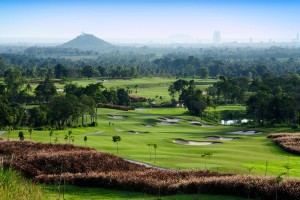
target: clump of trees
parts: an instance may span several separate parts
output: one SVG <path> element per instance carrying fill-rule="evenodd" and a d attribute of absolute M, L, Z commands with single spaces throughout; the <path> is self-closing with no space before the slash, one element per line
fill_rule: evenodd
<path fill-rule="evenodd" d="M 187 81 L 182 79 L 179 79 L 169 86 L 168 90 L 173 100 L 171 101 L 176 102 L 173 104 L 179 103 L 183 103 L 184 105 L 189 111 L 191 115 L 200 116 L 202 116 L 203 111 L 204 111 L 207 106 L 206 98 L 202 95 L 202 91 L 201 90 L 196 88 L 195 85 L 194 80 Z M 176 96 L 178 96 L 178 99 L 175 99 Z"/>
<path fill-rule="evenodd" d="M 6 74 L 4 81 L 4 84 L 0 84 L 0 107 L 1 111 L 0 116 L 0 128 L 3 129 L 6 127 L 12 127 L 16 128 L 20 126 L 40 127 L 45 126 L 55 127 L 62 130 L 65 126 L 75 126 L 79 125 L 79 118 L 82 118 L 81 125 L 86 125 L 87 121 L 86 115 L 90 116 L 90 120 L 89 125 L 96 126 L 96 110 L 97 104 L 102 103 L 114 104 L 122 106 L 129 106 L 131 103 L 128 93 L 124 88 L 108 89 L 103 87 L 102 83 L 90 84 L 85 87 L 70 83 L 65 85 L 65 94 L 58 94 L 57 89 L 52 80 L 49 76 L 45 77 L 44 81 L 40 81 L 38 85 L 30 95 L 28 89 L 32 89 L 30 85 L 19 69 L 11 68 Z M 26 109 L 20 105 L 26 103 L 36 104 L 36 106 L 32 108 Z"/>

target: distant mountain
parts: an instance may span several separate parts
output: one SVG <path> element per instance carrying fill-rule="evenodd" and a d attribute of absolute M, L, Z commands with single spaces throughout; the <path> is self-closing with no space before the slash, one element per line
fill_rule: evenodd
<path fill-rule="evenodd" d="M 81 50 L 86 51 L 96 51 L 100 52 L 105 51 L 109 51 L 114 49 L 114 46 L 111 44 L 91 34 L 86 34 L 84 33 L 78 36 L 74 39 L 68 42 L 61 45 L 59 46 L 62 48 L 72 48 Z"/>

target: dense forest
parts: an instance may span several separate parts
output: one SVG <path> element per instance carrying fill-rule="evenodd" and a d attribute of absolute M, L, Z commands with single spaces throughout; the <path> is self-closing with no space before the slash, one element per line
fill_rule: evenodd
<path fill-rule="evenodd" d="M 65 84 L 64 93 L 58 94 L 57 89 L 54 84 L 55 81 L 62 81 L 72 78 L 90 77 L 113 78 L 131 78 L 157 76 L 179 78 L 169 87 L 170 101 L 167 106 L 175 106 L 179 103 L 184 105 L 192 115 L 202 117 L 206 107 L 215 107 L 222 104 L 239 104 L 246 105 L 248 115 L 256 126 L 262 126 L 278 124 L 286 124 L 295 126 L 300 123 L 300 75 L 299 51 L 295 48 L 273 48 L 268 49 L 226 49 L 199 49 L 197 54 L 193 48 L 194 55 L 189 55 L 183 50 L 158 56 L 157 52 L 147 53 L 130 53 L 118 52 L 102 54 L 93 59 L 83 58 L 79 59 L 61 58 L 43 58 L 35 55 L 3 53 L 0 58 L 0 76 L 4 81 L 0 83 L 1 109 L 0 128 L 16 127 L 24 125 L 34 127 L 55 126 L 61 130 L 64 126 L 95 125 L 96 108 L 99 103 L 123 106 L 134 106 L 129 97 L 130 90 L 123 88 L 114 89 L 104 88 L 101 83 L 91 84 L 84 87 L 73 84 Z M 215 83 L 204 91 L 197 89 L 194 81 L 195 77 L 203 79 L 210 78 L 216 79 Z M 24 109 L 23 104 L 33 104 L 39 107 Z M 206 57 L 207 51 L 218 58 Z M 86 115 L 90 117 L 90 122 L 83 121 Z M 33 91 L 31 83 L 39 83 Z M 233 59 L 232 55 L 239 55 L 241 59 Z M 177 93 L 178 99 L 174 98 Z M 249 55 L 255 57 L 250 59 Z"/>
<path fill-rule="evenodd" d="M 272 73 L 276 76 L 300 73 L 300 52 L 299 48 L 286 47 L 254 48 L 247 47 L 215 48 L 198 48 L 166 49 L 164 53 L 161 49 L 147 49 L 140 48 L 134 51 L 116 51 L 100 54 L 96 52 L 80 51 L 75 49 L 67 50 L 59 48 L 60 53 L 66 52 L 60 56 L 46 56 L 42 57 L 35 53 L 27 53 L 32 51 L 33 47 L 28 49 L 22 54 L 2 53 L 0 56 L 2 59 L 0 62 L 0 76 L 3 77 L 5 72 L 12 66 L 20 68 L 25 76 L 33 78 L 45 78 L 48 72 L 55 78 L 99 77 L 134 77 L 157 76 L 190 77 L 194 76 L 204 78 L 216 78 L 222 75 L 225 76 L 237 77 L 246 76 L 250 78 L 260 77 L 266 73 Z M 51 54 L 52 48 L 43 48 Z M 79 53 L 73 55 L 70 51 Z"/>

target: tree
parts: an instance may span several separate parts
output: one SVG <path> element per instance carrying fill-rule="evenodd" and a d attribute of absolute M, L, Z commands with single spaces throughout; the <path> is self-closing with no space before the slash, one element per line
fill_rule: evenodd
<path fill-rule="evenodd" d="M 280 182 L 284 181 L 283 180 L 283 177 L 281 177 L 287 173 L 282 173 L 278 175 L 275 179 L 275 200 L 279 199 L 278 198 L 278 191 Z"/>
<path fill-rule="evenodd" d="M 34 129 L 30 128 L 28 130 L 30 136 L 30 140 L 31 142 L 31 138 L 33 130 Z"/>
<path fill-rule="evenodd" d="M 199 72 L 200 78 L 205 79 L 208 77 L 208 71 L 207 67 L 201 67 L 199 70 Z"/>
<path fill-rule="evenodd" d="M 82 69 L 82 75 L 89 78 L 93 77 L 98 75 L 99 73 L 94 67 L 90 66 L 84 66 Z"/>
<path fill-rule="evenodd" d="M 5 77 L 4 82 L 6 85 L 7 92 L 9 97 L 10 97 L 11 102 L 15 102 L 16 100 L 16 98 L 22 88 L 26 82 L 26 80 L 24 76 L 22 74 L 21 70 L 14 68 L 10 68 L 7 73 Z"/>
<path fill-rule="evenodd" d="M 117 150 L 117 155 L 118 153 L 118 142 L 122 141 L 121 140 L 121 137 L 117 135 L 116 136 L 112 136 L 112 140 L 115 144 L 116 142 Z"/>
<path fill-rule="evenodd" d="M 69 130 L 68 132 L 68 136 L 69 144 L 72 138 L 71 134 L 72 136 L 72 130 Z"/>
<path fill-rule="evenodd" d="M 155 156 L 154 163 L 156 163 L 156 154 L 157 144 L 153 144 L 154 149 L 155 153 Z"/>
<path fill-rule="evenodd" d="M 207 158 L 209 158 L 214 154 L 210 153 L 207 152 L 200 155 L 202 156 L 200 157 L 205 158 L 205 170 L 206 168 Z"/>
<path fill-rule="evenodd" d="M 128 95 L 128 94 L 124 88 L 120 88 L 118 89 L 117 90 L 117 104 L 123 106 L 129 106 L 131 101 L 130 100 L 129 96 Z"/>
<path fill-rule="evenodd" d="M 52 138 L 53 134 L 54 133 L 52 127 L 49 133 L 50 140 L 50 144 L 52 142 Z"/>
<path fill-rule="evenodd" d="M 24 140 L 25 138 L 23 131 L 20 131 L 18 135 L 18 136 L 20 140 Z"/>
<path fill-rule="evenodd" d="M 47 123 L 47 111 L 45 106 L 40 106 L 38 107 L 34 107 L 30 109 L 28 109 L 28 114 L 29 114 L 28 118 L 28 122 L 30 126 L 36 127 L 40 127 L 46 125 Z"/>
<path fill-rule="evenodd" d="M 89 137 L 85 136 L 84 137 L 85 147 L 86 145 L 86 143 L 88 138 Z"/>
<path fill-rule="evenodd" d="M 67 68 L 61 64 L 57 64 L 54 68 L 55 79 L 56 78 L 60 78 L 58 79 L 65 77 L 67 77 Z"/>
<path fill-rule="evenodd" d="M 57 124 L 59 129 L 63 129 L 65 125 L 66 125 L 68 121 L 70 122 L 74 120 L 79 118 L 83 113 L 81 107 L 83 106 L 80 102 L 77 97 L 72 95 L 67 95 L 69 96 L 57 96 L 51 99 L 48 105 L 48 116 L 52 122 L 52 123 Z"/>
<path fill-rule="evenodd" d="M 36 96 L 39 100 L 39 101 L 44 102 L 46 101 L 47 102 L 54 96 L 57 94 L 57 90 L 54 84 L 50 79 L 48 76 L 47 76 L 44 81 L 44 82 L 41 83 L 36 87 L 34 92 Z"/>

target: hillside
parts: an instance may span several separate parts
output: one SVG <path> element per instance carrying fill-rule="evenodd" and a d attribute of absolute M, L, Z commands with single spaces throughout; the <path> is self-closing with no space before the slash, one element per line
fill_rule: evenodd
<path fill-rule="evenodd" d="M 91 34 L 87 34 L 83 33 L 82 34 L 73 39 L 68 42 L 61 45 L 60 47 L 65 48 L 70 48 L 79 49 L 85 51 L 104 51 L 111 50 L 115 47 L 114 46 L 107 42 Z"/>

